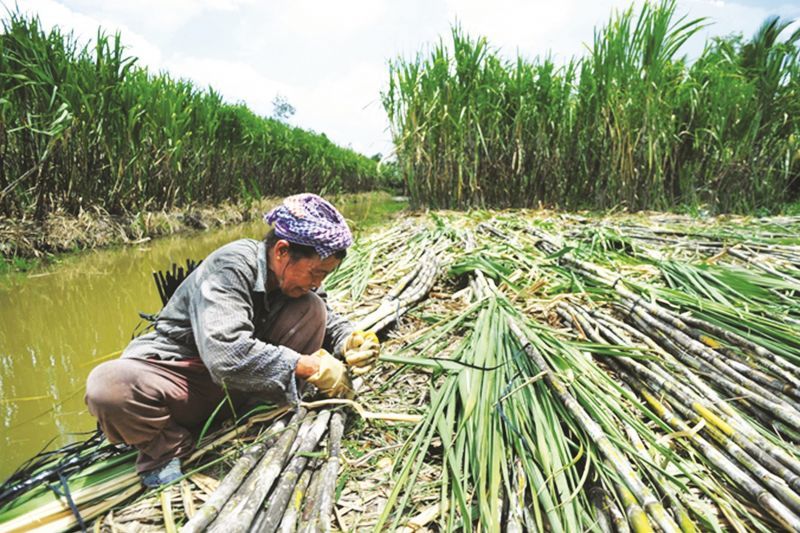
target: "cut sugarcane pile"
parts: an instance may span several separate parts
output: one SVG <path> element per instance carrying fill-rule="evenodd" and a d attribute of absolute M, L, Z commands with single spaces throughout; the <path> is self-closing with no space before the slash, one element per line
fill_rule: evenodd
<path fill-rule="evenodd" d="M 357 410 L 311 404 L 294 413 L 267 412 L 194 463 L 208 467 L 162 492 L 143 494 L 134 502 L 101 515 L 92 525 L 102 531 L 179 529 L 221 531 L 401 530 L 618 531 L 800 531 L 800 220 L 796 218 L 696 220 L 675 215 L 589 217 L 542 212 L 513 212 L 444 213 L 408 219 L 360 239 L 342 266 L 326 283 L 331 300 L 362 327 L 387 330 L 381 364 L 364 376 L 358 401 L 362 413 L 421 415 L 417 423 L 362 418 Z"/>
<path fill-rule="evenodd" d="M 374 490 L 368 490 L 369 472 L 350 472 L 338 506 L 344 529 L 398 528 L 583 531 L 798 530 L 800 526 L 800 463 L 798 459 L 800 400 L 800 304 L 800 223 L 797 219 L 698 221 L 676 216 L 590 218 L 537 213 L 509 213 L 437 216 L 451 231 L 450 287 L 437 287 L 434 292 L 452 294 L 444 300 L 462 303 L 449 310 L 432 298 L 412 315 L 428 322 L 384 361 L 404 365 L 404 375 L 429 375 L 429 406 L 424 419 L 398 449 L 373 457 Z"/>

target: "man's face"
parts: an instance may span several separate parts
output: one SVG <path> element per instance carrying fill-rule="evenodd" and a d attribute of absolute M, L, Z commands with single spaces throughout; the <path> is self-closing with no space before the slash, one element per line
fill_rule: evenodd
<path fill-rule="evenodd" d="M 276 258 L 275 273 L 280 290 L 289 297 L 298 298 L 319 287 L 327 275 L 331 273 L 339 264 L 341 260 L 331 256 L 323 260 L 316 255 L 310 258 L 302 258 L 292 262 L 288 251 L 282 255 L 279 250 Z"/>

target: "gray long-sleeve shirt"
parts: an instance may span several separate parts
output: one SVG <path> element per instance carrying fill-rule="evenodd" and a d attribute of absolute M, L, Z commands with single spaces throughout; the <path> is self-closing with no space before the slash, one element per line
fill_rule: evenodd
<path fill-rule="evenodd" d="M 134 339 L 125 350 L 121 357 L 173 359 L 200 357 L 215 382 L 234 390 L 268 394 L 271 398 L 283 396 L 292 403 L 297 400 L 297 391 L 294 372 L 300 354 L 287 347 L 268 344 L 265 340 L 276 317 L 289 298 L 278 291 L 267 292 L 267 257 L 265 243 L 252 239 L 242 239 L 230 243 L 214 251 L 184 280 L 158 315 L 153 331 Z M 342 345 L 353 328 L 350 322 L 328 308 L 324 348 L 340 355 Z"/>

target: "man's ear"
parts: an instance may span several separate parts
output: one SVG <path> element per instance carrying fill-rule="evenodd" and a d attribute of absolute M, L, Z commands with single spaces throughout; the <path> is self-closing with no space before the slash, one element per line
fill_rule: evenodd
<path fill-rule="evenodd" d="M 279 239 L 276 243 L 274 247 L 275 253 L 278 258 L 284 258 L 289 253 L 289 249 L 290 245 L 289 242 L 283 239 Z"/>

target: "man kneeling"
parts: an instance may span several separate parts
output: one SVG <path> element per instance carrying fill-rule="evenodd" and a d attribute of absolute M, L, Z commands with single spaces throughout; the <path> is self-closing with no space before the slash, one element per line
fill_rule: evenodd
<path fill-rule="evenodd" d="M 353 393 L 345 364 L 330 353 L 368 367 L 377 358 L 380 348 L 373 336 L 354 331 L 350 322 L 334 313 L 316 293 L 325 277 L 340 264 L 353 237 L 342 215 L 330 203 L 312 193 L 291 196 L 264 217 L 272 226 L 263 241 L 242 238 L 213 251 L 180 285 L 156 318 L 153 331 L 131 341 L 120 359 L 103 363 L 89 373 L 85 402 L 108 439 L 114 443 L 124 442 L 139 449 L 136 468 L 145 486 L 154 487 L 181 477 L 180 458 L 193 451 L 196 437 L 191 433 L 204 423 L 227 393 L 236 407 L 253 398 L 279 403 L 296 403 L 303 381 L 313 384 L 329 397 L 351 397 Z"/>

